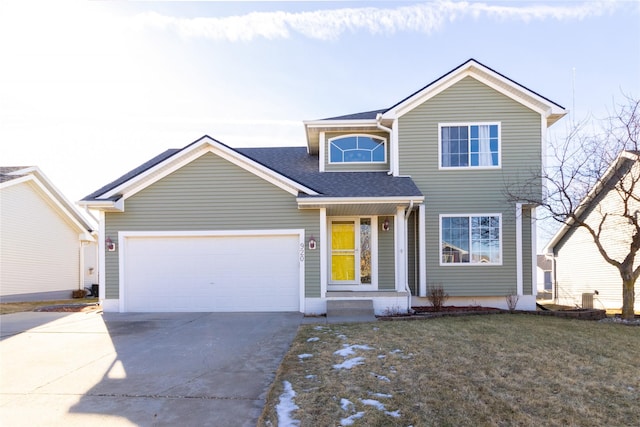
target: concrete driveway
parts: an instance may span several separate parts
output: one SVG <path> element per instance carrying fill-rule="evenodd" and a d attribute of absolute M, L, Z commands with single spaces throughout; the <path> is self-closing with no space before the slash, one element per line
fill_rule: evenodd
<path fill-rule="evenodd" d="M 0 419 L 4 426 L 77 426 L 98 425 L 121 426 L 254 426 L 261 412 L 266 394 L 283 356 L 289 348 L 303 317 L 301 313 L 170 313 L 160 314 L 72 313 L 18 313 L 0 316 Z"/>

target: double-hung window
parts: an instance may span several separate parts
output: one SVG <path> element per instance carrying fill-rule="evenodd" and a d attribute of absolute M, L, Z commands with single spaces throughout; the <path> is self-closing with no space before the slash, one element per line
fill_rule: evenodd
<path fill-rule="evenodd" d="M 500 167 L 500 123 L 474 123 L 472 124 L 439 124 L 439 131 L 440 140 L 439 145 L 441 168 L 493 168 Z"/>
<path fill-rule="evenodd" d="M 501 224 L 501 214 L 491 214 L 489 215 L 440 215 L 440 241 L 441 265 L 460 264 L 491 264 L 502 265 Z"/>

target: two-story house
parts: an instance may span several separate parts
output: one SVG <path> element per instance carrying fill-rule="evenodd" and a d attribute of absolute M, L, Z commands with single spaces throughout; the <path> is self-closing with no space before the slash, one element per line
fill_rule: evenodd
<path fill-rule="evenodd" d="M 100 211 L 101 258 L 104 266 L 100 290 L 105 311 L 298 311 L 310 314 L 324 314 L 329 299 L 371 299 L 376 312 L 405 311 L 412 305 L 426 305 L 428 286 L 442 286 L 452 303 L 504 307 L 506 294 L 519 294 L 519 308 L 535 309 L 536 267 L 534 207 L 505 201 L 503 186 L 541 170 L 546 129 L 567 113 L 563 107 L 474 60 L 468 61 L 387 109 L 304 122 L 307 147 L 232 148 L 206 135 L 181 149 L 170 149 L 86 197 L 81 204 Z"/>

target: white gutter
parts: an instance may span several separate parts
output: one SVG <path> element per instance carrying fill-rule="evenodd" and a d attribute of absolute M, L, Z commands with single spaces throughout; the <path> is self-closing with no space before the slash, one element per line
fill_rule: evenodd
<path fill-rule="evenodd" d="M 296 198 L 299 208 L 309 206 L 324 205 L 330 204 L 337 205 L 372 204 L 408 204 L 412 206 L 414 202 L 424 202 L 424 196 L 419 196 L 411 197 L 401 196 L 399 197 L 391 196 L 389 197 L 353 197 L 349 198 L 345 197 L 298 197 Z"/>
<path fill-rule="evenodd" d="M 387 172 L 388 176 L 393 174 L 393 170 L 392 165 L 393 165 L 392 158 L 392 148 L 390 148 L 394 145 L 393 136 L 393 129 L 386 127 L 381 124 L 382 114 L 378 113 L 376 116 L 376 127 L 381 130 L 388 132 L 389 136 L 389 144 L 388 148 L 389 158 L 389 171 Z"/>

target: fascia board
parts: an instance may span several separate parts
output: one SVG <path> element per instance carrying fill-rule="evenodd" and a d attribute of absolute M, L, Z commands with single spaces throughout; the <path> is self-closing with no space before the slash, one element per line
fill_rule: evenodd
<path fill-rule="evenodd" d="M 293 195 L 304 192 L 315 196 L 316 192 L 298 183 L 275 172 L 233 150 L 218 143 L 214 139 L 205 138 L 199 142 L 155 165 L 139 175 L 101 195 L 96 200 L 106 199 L 122 193 L 122 200 L 126 199 L 177 170 L 201 156 L 207 153 L 211 152 L 228 161 L 268 181 Z"/>
<path fill-rule="evenodd" d="M 109 199 L 117 195 L 123 195 L 131 191 L 130 188 L 145 187 L 156 181 L 155 177 L 170 165 L 178 163 L 182 166 L 181 160 L 186 156 L 201 149 L 208 141 L 204 138 L 197 143 L 190 146 L 186 149 L 179 152 L 128 180 L 95 198 L 97 200 L 102 200 Z M 178 168 L 171 168 L 169 172 L 162 174 L 159 179 L 167 175 Z"/>
<path fill-rule="evenodd" d="M 299 197 L 296 199 L 299 206 L 314 205 L 339 205 L 362 204 L 383 204 L 396 203 L 401 204 L 415 202 L 422 203 L 424 200 L 424 196 L 406 197 L 408 196 L 402 196 L 398 197 L 377 197 L 373 198 L 369 197 L 353 197 L 349 198 L 341 197 Z"/>
<path fill-rule="evenodd" d="M 34 178 L 30 175 L 25 175 L 27 176 L 22 176 L 18 178 L 12 179 L 8 181 L 1 183 L 0 184 L 0 189 L 2 189 L 10 187 L 33 179 Z M 13 174 L 15 173 L 10 173 Z"/>
<path fill-rule="evenodd" d="M 60 199 L 61 195 L 55 195 L 42 183 L 38 177 L 32 174 L 24 178 L 28 178 L 20 181 L 23 182 L 27 182 L 35 186 L 38 192 L 39 192 L 52 204 L 54 209 L 61 215 L 65 217 L 69 223 L 75 227 L 79 234 L 83 234 L 95 228 L 89 224 L 77 217 L 78 213 L 72 211 L 75 209 L 66 201 Z"/>
<path fill-rule="evenodd" d="M 443 77 L 391 109 L 382 115 L 383 119 L 392 119 L 400 117 L 426 101 L 447 89 L 466 77 L 472 77 L 495 90 L 537 112 L 549 120 L 549 126 L 568 113 L 568 111 L 542 97 L 534 92 L 514 83 L 514 82 L 474 61 L 470 61 L 458 69 Z"/>
<path fill-rule="evenodd" d="M 211 151 L 215 154 L 227 160 L 288 192 L 293 195 L 297 195 L 301 192 L 311 195 L 317 195 L 317 192 L 291 179 L 286 177 L 251 159 L 227 147 L 217 144 L 211 144 Z"/>
<path fill-rule="evenodd" d="M 116 201 L 108 200 L 96 200 L 84 201 L 84 200 L 77 202 L 79 206 L 91 209 L 96 209 L 101 211 L 110 212 L 124 212 L 124 200 L 121 198 Z"/>
<path fill-rule="evenodd" d="M 95 225 L 91 224 L 57 188 L 42 172 L 39 168 L 34 166 L 25 168 L 11 172 L 7 175 L 23 175 L 18 178 L 8 181 L 0 185 L 0 189 L 27 182 L 32 182 L 46 198 L 53 202 L 57 209 L 72 222 L 83 232 L 95 229 Z"/>

